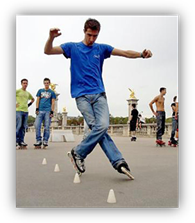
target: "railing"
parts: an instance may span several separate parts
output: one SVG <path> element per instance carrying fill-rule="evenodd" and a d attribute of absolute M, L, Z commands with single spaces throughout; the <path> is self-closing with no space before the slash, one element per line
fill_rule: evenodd
<path fill-rule="evenodd" d="M 114 125 L 110 125 L 108 131 L 109 134 L 113 136 L 129 136 L 129 125 L 127 124 L 118 124 Z M 136 132 L 136 134 L 142 136 L 155 137 L 157 128 L 157 125 L 155 124 L 142 124 L 142 128 L 140 129 L 138 128 Z M 57 126 L 59 127 L 51 127 L 51 132 L 53 129 L 66 130 L 72 130 L 73 134 L 80 135 L 82 135 L 84 132 L 84 126 L 66 126 L 62 128 L 62 126 Z M 172 129 L 172 124 L 170 123 L 166 123 L 165 126 L 165 131 L 164 135 L 168 137 L 170 137 Z M 29 126 L 28 131 L 33 132 L 35 132 L 35 128 L 34 127 L 30 127 Z M 42 129 L 43 131 L 43 126 Z"/>

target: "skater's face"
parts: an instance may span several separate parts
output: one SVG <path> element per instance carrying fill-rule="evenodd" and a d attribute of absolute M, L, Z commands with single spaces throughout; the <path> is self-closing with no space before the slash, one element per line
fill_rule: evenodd
<path fill-rule="evenodd" d="M 162 91 L 163 95 L 167 94 L 166 93 L 166 89 L 165 89 Z"/>
<path fill-rule="evenodd" d="M 45 89 L 49 89 L 50 82 L 48 81 L 44 81 L 44 83 Z"/>
<path fill-rule="evenodd" d="M 26 90 L 24 89 L 26 89 L 28 85 L 28 81 L 22 81 L 21 86 L 22 84 L 22 89 Z"/>
<path fill-rule="evenodd" d="M 92 46 L 93 44 L 96 40 L 98 36 L 99 32 L 98 30 L 93 30 L 89 28 L 88 27 L 87 31 L 84 31 L 85 35 L 84 41 L 87 46 Z"/>

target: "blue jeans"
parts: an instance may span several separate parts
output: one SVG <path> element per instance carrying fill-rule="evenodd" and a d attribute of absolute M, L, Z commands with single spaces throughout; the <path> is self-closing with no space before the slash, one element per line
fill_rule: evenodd
<path fill-rule="evenodd" d="M 17 143 L 24 142 L 25 131 L 26 129 L 28 117 L 28 112 L 18 111 L 16 111 L 16 141 Z"/>
<path fill-rule="evenodd" d="M 170 140 L 173 140 L 175 135 L 175 133 L 177 130 L 177 124 L 178 126 L 177 121 L 174 116 L 173 118 L 172 116 L 172 129 L 171 136 Z"/>
<path fill-rule="evenodd" d="M 36 118 L 35 122 L 36 134 L 36 140 L 37 142 L 41 142 L 42 140 L 41 131 L 41 127 L 43 120 L 44 122 L 44 126 L 43 141 L 48 142 L 48 141 L 50 134 L 50 126 L 51 120 L 50 115 L 50 111 L 39 111 L 39 113 Z"/>
<path fill-rule="evenodd" d="M 87 137 L 75 148 L 75 152 L 80 156 L 80 158 L 84 159 L 88 156 L 87 155 L 91 153 L 97 144 L 98 143 L 99 143 L 102 149 L 108 158 L 111 163 L 113 167 L 120 161 L 124 161 L 122 155 L 107 132 L 107 130 L 109 126 L 109 111 L 107 103 L 107 101 L 105 93 L 100 93 L 102 94 L 96 94 L 86 95 L 76 98 L 76 100 L 77 106 L 84 118 L 86 122 L 91 130 Z"/>
<path fill-rule="evenodd" d="M 157 140 L 162 140 L 162 136 L 164 135 L 165 127 L 165 112 L 163 111 L 157 111 L 157 115 L 158 114 L 156 118 L 157 118 L 157 132 L 156 136 Z"/>

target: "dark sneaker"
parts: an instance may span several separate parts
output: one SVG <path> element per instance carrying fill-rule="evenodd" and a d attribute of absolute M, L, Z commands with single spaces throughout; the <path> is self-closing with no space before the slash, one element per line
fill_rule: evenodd
<path fill-rule="evenodd" d="M 68 152 L 68 155 L 71 160 L 72 163 L 77 172 L 80 174 L 85 172 L 85 166 L 84 159 L 82 159 L 77 155 L 73 149 L 72 148 L 71 152 Z"/>

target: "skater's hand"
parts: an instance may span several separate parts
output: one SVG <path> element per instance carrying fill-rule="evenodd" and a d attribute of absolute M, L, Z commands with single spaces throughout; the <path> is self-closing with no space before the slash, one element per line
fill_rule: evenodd
<path fill-rule="evenodd" d="M 60 30 L 59 28 L 51 28 L 50 31 L 49 36 L 50 34 L 50 38 L 55 38 L 61 35 Z"/>
<path fill-rule="evenodd" d="M 35 114 L 38 115 L 39 113 L 39 108 L 36 108 Z"/>
<path fill-rule="evenodd" d="M 158 114 L 157 111 L 156 113 L 155 111 L 154 114 L 157 118 Z"/>
<path fill-rule="evenodd" d="M 50 111 L 50 118 L 54 117 L 53 116 L 53 111 Z"/>
<path fill-rule="evenodd" d="M 175 120 L 178 120 L 178 116 L 176 114 L 175 116 Z"/>
<path fill-rule="evenodd" d="M 152 57 L 152 52 L 150 50 L 146 50 L 146 48 L 142 53 L 142 57 L 144 58 L 148 58 Z"/>

